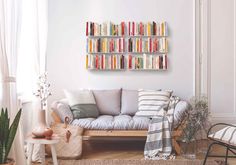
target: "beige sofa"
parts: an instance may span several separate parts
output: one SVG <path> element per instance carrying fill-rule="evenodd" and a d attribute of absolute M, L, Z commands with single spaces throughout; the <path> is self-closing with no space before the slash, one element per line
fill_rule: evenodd
<path fill-rule="evenodd" d="M 70 120 L 70 124 L 78 126 L 84 128 L 83 135 L 85 137 L 144 137 L 147 135 L 147 131 L 150 119 L 146 117 L 139 117 L 134 115 L 138 109 L 138 90 L 126 90 L 118 89 L 116 90 L 93 90 L 93 95 L 94 95 L 99 112 L 99 116 L 96 118 L 88 118 L 74 119 L 67 101 L 66 99 L 62 99 L 58 101 L 53 102 L 51 107 L 52 111 L 52 116 L 55 122 L 64 122 L 65 116 L 68 116 Z M 189 107 L 188 103 L 185 101 L 181 101 L 175 106 L 174 119 L 174 129 L 172 135 L 172 140 L 174 148 L 177 154 L 181 153 L 180 152 L 180 148 L 177 140 L 182 134 L 182 129 L 181 125 L 183 122 L 185 114 Z"/>

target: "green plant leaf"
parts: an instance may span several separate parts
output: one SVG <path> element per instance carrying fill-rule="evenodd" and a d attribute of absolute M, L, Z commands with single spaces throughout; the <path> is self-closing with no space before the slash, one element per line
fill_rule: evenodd
<path fill-rule="evenodd" d="M 4 160 L 3 155 L 3 146 L 1 142 L 0 143 L 0 164 L 2 164 L 4 163 L 3 160 L 4 162 L 3 158 Z"/>
<path fill-rule="evenodd" d="M 4 131 L 4 123 L 5 125 L 4 120 L 4 110 L 2 107 L 1 111 L 0 120 L 0 142 L 3 143 Z"/>
<path fill-rule="evenodd" d="M 15 137 L 16 133 L 19 123 L 22 109 L 20 109 L 16 115 L 10 127 L 10 129 L 8 139 L 6 145 L 6 158 L 8 155 L 10 150 Z"/>
<path fill-rule="evenodd" d="M 8 138 L 9 132 L 9 125 L 10 119 L 8 117 L 8 111 L 6 107 L 5 111 L 4 120 L 4 126 L 3 139 L 3 143 L 7 143 L 6 142 Z"/>

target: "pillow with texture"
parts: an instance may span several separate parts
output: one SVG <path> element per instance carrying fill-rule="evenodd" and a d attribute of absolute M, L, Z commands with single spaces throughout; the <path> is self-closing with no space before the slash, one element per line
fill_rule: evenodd
<path fill-rule="evenodd" d="M 236 146 L 236 137 L 235 139 L 236 133 L 235 134 L 236 130 L 236 127 L 230 126 L 228 126 L 208 136 L 214 139 L 218 139 L 217 140 L 225 142 L 229 144 L 234 145 Z"/>
<path fill-rule="evenodd" d="M 121 114 L 124 115 L 135 115 L 135 114 L 138 110 L 138 90 L 130 90 L 122 89 L 121 100 Z"/>
<path fill-rule="evenodd" d="M 85 118 L 90 118 L 88 117 L 94 118 L 98 117 L 99 113 L 97 107 L 92 91 L 88 90 L 84 90 L 70 91 L 65 90 L 64 92 L 70 106 L 74 119 Z"/>
<path fill-rule="evenodd" d="M 168 91 L 152 90 L 144 90 L 142 89 L 138 91 L 138 110 L 135 114 L 135 116 L 150 117 L 158 115 L 160 115 L 160 110 L 164 109 L 165 110 L 168 106 L 170 100 L 171 94 L 172 96 L 172 91 Z"/>
<path fill-rule="evenodd" d="M 98 109 L 100 114 L 105 115 L 118 115 L 120 114 L 121 98 L 121 89 L 114 89 L 112 90 L 93 90 L 93 92 L 96 102 Z"/>

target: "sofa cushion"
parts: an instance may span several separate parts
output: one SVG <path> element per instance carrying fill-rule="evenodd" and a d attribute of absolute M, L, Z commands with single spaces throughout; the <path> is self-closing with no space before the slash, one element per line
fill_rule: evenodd
<path fill-rule="evenodd" d="M 93 90 L 93 92 L 96 102 L 98 109 L 100 114 L 105 115 L 118 115 L 120 114 L 121 96 L 121 89 L 115 89 L 113 90 Z"/>
<path fill-rule="evenodd" d="M 150 90 L 144 90 L 140 89 L 138 95 L 138 110 L 135 115 L 138 116 L 143 116 L 150 117 L 158 115 L 160 110 L 162 109 L 166 109 L 168 107 L 172 91 L 168 91 Z"/>
<path fill-rule="evenodd" d="M 107 115 L 102 115 L 97 118 L 93 118 L 75 119 L 72 123 L 72 125 L 76 125 L 82 127 L 86 129 L 90 129 L 107 130 L 139 130 L 148 129 L 149 121 L 151 119 L 149 119 L 145 117 L 138 117 L 136 116 L 132 117 L 128 115 L 119 115 L 115 116 Z"/>
<path fill-rule="evenodd" d="M 126 115 L 134 115 L 138 110 L 138 91 L 136 90 L 130 90 L 122 89 L 121 100 L 121 114 Z"/>
<path fill-rule="evenodd" d="M 142 117 L 125 115 L 119 115 L 115 116 L 107 115 L 102 115 L 97 118 L 85 118 L 77 119 L 73 120 L 72 125 L 76 125 L 86 129 L 97 130 L 141 130 L 148 129 L 150 119 L 146 117 Z M 176 128 L 179 126 L 179 122 L 175 120 L 174 121 L 174 128 Z"/>
<path fill-rule="evenodd" d="M 81 118 L 85 118 L 92 117 L 96 118 L 99 114 L 92 91 L 88 90 L 84 90 L 70 91 L 65 90 L 64 92 L 67 98 L 72 112 L 75 119 Z"/>

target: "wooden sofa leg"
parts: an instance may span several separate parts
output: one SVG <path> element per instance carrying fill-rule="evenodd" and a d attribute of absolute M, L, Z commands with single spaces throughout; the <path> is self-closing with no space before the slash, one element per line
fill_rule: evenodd
<path fill-rule="evenodd" d="M 180 156 L 181 150 L 181 149 L 179 145 L 175 139 L 172 139 L 172 145 L 173 145 L 175 150 L 178 156 L 179 154 Z"/>

